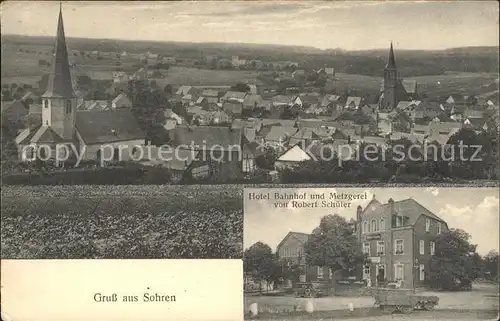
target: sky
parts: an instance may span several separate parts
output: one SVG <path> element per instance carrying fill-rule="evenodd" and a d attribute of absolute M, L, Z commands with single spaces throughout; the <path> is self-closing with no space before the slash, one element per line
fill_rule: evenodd
<path fill-rule="evenodd" d="M 497 1 L 464 1 L 456 2 L 366 1 L 294 2 L 250 1 L 144 2 L 94 2 L 76 1 L 62 3 L 67 38 L 69 37 L 191 42 L 216 42 L 272 44 L 310 46 L 322 49 L 339 48 L 346 50 L 361 50 L 388 47 L 391 40 L 398 49 L 441 49 L 466 46 L 499 46 L 499 5 Z M 54 36 L 60 2 L 5 1 L 1 5 L 1 21 L 2 33 L 42 36 Z"/>
<path fill-rule="evenodd" d="M 470 243 L 478 245 L 477 250 L 482 256 L 493 250 L 499 251 L 499 188 L 467 188 L 423 187 L 418 188 L 319 188 L 270 190 L 271 194 L 276 191 L 319 193 L 362 193 L 367 192 L 367 200 L 361 200 L 353 201 L 350 209 L 329 209 L 325 208 L 311 209 L 276 209 L 272 201 L 249 200 L 248 196 L 251 191 L 268 191 L 263 189 L 245 190 L 244 207 L 244 249 L 259 241 L 266 243 L 275 251 L 278 244 L 286 235 L 289 231 L 311 233 L 313 229 L 319 225 L 321 217 L 330 214 L 339 214 L 348 220 L 355 219 L 357 206 L 360 205 L 364 208 L 374 195 L 378 201 L 384 204 L 392 197 L 395 201 L 412 198 L 442 219 L 447 223 L 449 228 L 461 228 L 471 235 Z"/>

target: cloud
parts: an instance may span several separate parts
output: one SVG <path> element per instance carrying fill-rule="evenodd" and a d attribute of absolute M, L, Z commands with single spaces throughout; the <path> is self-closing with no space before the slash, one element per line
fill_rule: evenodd
<path fill-rule="evenodd" d="M 439 211 L 438 215 L 449 224 L 449 228 L 456 228 L 463 229 L 471 235 L 471 242 L 478 245 L 478 252 L 484 254 L 493 249 L 498 250 L 499 236 L 499 199 L 495 196 L 486 196 L 481 202 L 476 205 L 456 206 L 453 204 L 447 204 Z"/>
<path fill-rule="evenodd" d="M 425 192 L 432 194 L 434 196 L 438 196 L 439 194 L 439 189 L 436 187 L 429 187 L 425 189 Z"/>

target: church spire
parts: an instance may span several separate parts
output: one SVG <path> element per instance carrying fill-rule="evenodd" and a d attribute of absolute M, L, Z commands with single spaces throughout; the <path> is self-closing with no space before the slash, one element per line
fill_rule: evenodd
<path fill-rule="evenodd" d="M 395 59 L 394 54 L 392 40 L 391 42 L 389 56 L 386 66 L 386 68 L 388 68 L 395 69 L 396 67 Z"/>
<path fill-rule="evenodd" d="M 49 76 L 47 88 L 43 96 L 48 98 L 51 97 L 72 97 L 74 96 L 69 65 L 68 53 L 66 43 L 63 23 L 62 10 L 62 6 L 60 3 L 60 8 L 55 45 L 54 50 L 54 55 L 52 63 L 52 69 Z"/>

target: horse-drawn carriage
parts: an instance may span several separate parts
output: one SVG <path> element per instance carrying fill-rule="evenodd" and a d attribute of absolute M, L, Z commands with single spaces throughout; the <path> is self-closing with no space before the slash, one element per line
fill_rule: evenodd
<path fill-rule="evenodd" d="M 436 296 L 428 296 L 416 295 L 412 290 L 393 288 L 371 288 L 374 297 L 376 305 L 385 312 L 391 313 L 395 312 L 399 312 L 407 314 L 412 313 L 414 309 L 425 310 L 432 310 L 438 303 L 440 299 Z"/>

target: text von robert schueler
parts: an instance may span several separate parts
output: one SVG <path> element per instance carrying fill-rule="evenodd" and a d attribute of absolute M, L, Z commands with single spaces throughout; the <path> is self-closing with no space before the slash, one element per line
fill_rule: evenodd
<path fill-rule="evenodd" d="M 352 200 L 367 200 L 367 193 L 340 193 L 332 192 L 328 193 L 296 192 L 292 193 L 280 192 L 252 192 L 247 195 L 249 200 L 268 200 L 273 202 L 274 207 L 279 208 L 350 208 Z"/>
<path fill-rule="evenodd" d="M 135 294 L 129 293 L 125 294 L 113 293 L 104 293 L 98 292 L 93 294 L 93 298 L 94 302 L 102 303 L 111 302 L 164 302 L 168 303 L 172 302 L 176 302 L 176 295 L 160 293 L 152 291 L 148 286 L 147 290 L 140 294 Z"/>

